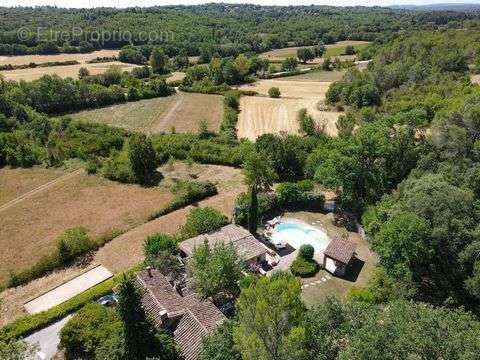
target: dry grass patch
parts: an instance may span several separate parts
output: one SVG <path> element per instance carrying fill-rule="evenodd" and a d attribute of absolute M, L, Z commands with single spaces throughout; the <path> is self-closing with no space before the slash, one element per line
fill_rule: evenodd
<path fill-rule="evenodd" d="M 100 236 L 116 230 L 127 230 L 144 222 L 151 212 L 165 205 L 173 197 L 168 188 L 162 187 L 143 188 L 139 186 L 115 183 L 98 177 L 79 174 L 66 180 L 56 184 L 18 203 L 2 212 L 0 218 L 0 246 L 3 250 L 0 254 L 0 282 L 7 280 L 10 271 L 18 272 L 26 269 L 36 263 L 42 256 L 50 254 L 54 250 L 56 238 L 63 233 L 65 229 L 77 226 L 84 226 L 92 237 Z M 8 177 L 17 182 L 18 180 L 9 175 Z M 3 172 L 16 171 L 7 169 Z M 58 172 L 54 171 L 55 177 Z"/>
<path fill-rule="evenodd" d="M 0 72 L 7 80 L 13 80 L 17 81 L 22 80 L 30 81 L 38 79 L 45 75 L 53 75 L 55 74 L 63 78 L 69 77 L 74 78 L 78 78 L 78 73 L 80 68 L 84 67 L 89 70 L 91 75 L 97 75 L 105 72 L 111 65 L 117 65 L 121 67 L 123 71 L 130 71 L 139 65 L 121 63 L 123 62 L 116 62 L 85 64 L 85 63 L 74 65 L 43 67 L 23 69 L 4 71 Z"/>
<path fill-rule="evenodd" d="M 84 121 L 101 123 L 147 133 L 151 133 L 170 132 L 173 126 L 177 132 L 197 132 L 202 121 L 206 121 L 208 128 L 213 131 L 218 131 L 223 115 L 223 98 L 218 95 L 210 95 L 179 92 L 173 96 L 144 100 L 97 109 L 84 111 L 70 115 L 72 118 Z"/>
<path fill-rule="evenodd" d="M 350 45 L 354 46 L 357 51 L 368 46 L 369 42 L 363 41 L 341 41 L 333 44 L 326 45 L 326 54 L 323 56 L 331 56 L 329 57 L 337 56 L 344 60 L 348 59 L 352 59 L 352 57 L 340 56 L 344 51 L 346 46 Z M 260 55 L 263 58 L 269 59 L 271 61 L 281 61 L 288 57 L 296 57 L 298 49 L 303 47 L 286 47 L 288 48 L 276 49 L 265 52 Z M 319 63 L 322 61 L 321 58 L 315 58 L 311 63 Z"/>
<path fill-rule="evenodd" d="M 56 179 L 65 174 L 65 173 L 59 170 L 49 170 L 42 168 L 33 168 L 29 169 L 19 168 L 10 169 L 6 168 L 0 168 L 0 206 L 10 201 L 55 179 Z"/>
<path fill-rule="evenodd" d="M 273 99 L 264 97 L 242 97 L 240 103 L 240 110 L 238 125 L 238 137 L 254 140 L 259 136 L 268 133 L 280 133 L 299 134 L 299 128 L 297 120 L 298 111 L 304 107 L 312 115 L 319 125 L 323 126 L 326 133 L 332 136 L 337 135 L 336 122 L 340 113 L 334 112 L 320 111 L 318 106 L 325 100 L 325 94 L 331 82 L 323 82 L 292 80 L 285 79 L 262 80 L 250 85 L 243 86 L 242 89 L 254 90 L 263 95 L 267 94 L 269 88 L 274 87 L 279 87 L 281 94 L 281 98 L 277 99 Z"/>
<path fill-rule="evenodd" d="M 298 75 L 281 78 L 276 79 L 282 81 L 303 81 L 326 82 L 332 82 L 336 81 L 341 80 L 346 71 L 333 71 L 313 71 Z"/>
<path fill-rule="evenodd" d="M 66 54 L 66 53 L 51 55 L 30 55 L 8 56 L 0 56 L 0 65 L 5 65 L 9 64 L 16 65 L 22 65 L 32 63 L 60 62 L 69 61 L 73 61 L 75 60 L 81 63 L 85 63 L 98 57 L 117 57 L 119 53 L 119 50 L 105 50 L 100 50 L 89 53 L 73 54 Z"/>

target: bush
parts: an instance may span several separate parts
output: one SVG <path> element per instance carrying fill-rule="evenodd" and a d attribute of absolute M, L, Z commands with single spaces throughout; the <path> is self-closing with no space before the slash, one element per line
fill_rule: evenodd
<path fill-rule="evenodd" d="M 72 260 L 77 256 L 82 254 L 88 251 L 94 247 L 94 242 L 89 238 L 85 229 L 81 227 L 67 229 L 63 235 L 57 240 L 57 248 L 59 259 L 61 263 L 65 263 Z"/>
<path fill-rule="evenodd" d="M 251 197 L 246 192 L 239 194 L 235 201 L 235 204 L 233 212 L 233 217 L 235 223 L 245 227 L 248 225 L 248 214 L 250 206 L 250 201 Z M 258 207 L 258 213 L 259 221 L 264 217 L 271 214 L 273 212 L 278 209 L 278 204 L 276 196 L 274 195 L 262 193 L 257 193 Z"/>
<path fill-rule="evenodd" d="M 171 254 L 176 254 L 178 251 L 178 246 L 177 239 L 172 235 L 156 233 L 147 237 L 144 243 L 144 253 L 146 257 L 151 256 L 155 256 L 162 252 L 167 252 Z"/>
<path fill-rule="evenodd" d="M 313 259 L 314 253 L 314 249 L 312 245 L 308 244 L 304 244 L 300 246 L 298 256 L 308 261 L 312 261 Z"/>
<path fill-rule="evenodd" d="M 163 208 L 150 215 L 149 220 L 152 220 L 193 203 L 215 195 L 218 193 L 216 186 L 212 183 L 208 181 L 203 182 L 197 181 L 182 180 L 177 182 L 171 189 L 175 196 L 171 202 Z"/>
<path fill-rule="evenodd" d="M 60 349 L 65 350 L 65 359 L 75 359 L 79 358 L 98 359 L 97 350 L 102 349 L 105 342 L 114 341 L 117 346 L 120 350 L 123 346 L 122 323 L 115 309 L 106 307 L 95 303 L 87 304 L 87 305 L 76 313 L 65 325 L 60 332 Z M 116 357 L 110 354 L 109 359 L 115 359 Z"/>
<path fill-rule="evenodd" d="M 317 211 L 315 210 L 321 210 L 325 201 L 323 194 L 321 194 L 314 192 L 313 184 L 309 179 L 295 183 L 289 182 L 284 182 L 279 185 L 276 190 L 276 195 L 280 206 L 286 208 Z"/>
<path fill-rule="evenodd" d="M 278 87 L 271 87 L 268 91 L 268 95 L 272 98 L 279 98 L 281 95 L 280 91 Z"/>
<path fill-rule="evenodd" d="M 198 208 L 192 209 L 187 217 L 187 220 L 184 226 L 182 226 L 181 231 L 182 237 L 189 238 L 216 230 L 228 224 L 228 218 L 215 209 L 210 207 L 205 207 L 203 208 Z"/>
<path fill-rule="evenodd" d="M 318 264 L 314 261 L 309 261 L 299 256 L 292 263 L 290 267 L 290 269 L 293 275 L 301 277 L 309 277 L 313 276 L 318 272 L 319 268 Z"/>

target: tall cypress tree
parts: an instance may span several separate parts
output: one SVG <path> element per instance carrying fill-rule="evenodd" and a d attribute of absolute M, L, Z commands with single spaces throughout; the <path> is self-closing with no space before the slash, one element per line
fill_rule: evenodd
<path fill-rule="evenodd" d="M 130 278 L 125 278 L 120 285 L 118 309 L 124 326 L 125 346 L 125 358 L 129 360 L 144 360 L 152 357 L 162 360 L 171 360 L 178 359 L 179 357 L 172 339 L 164 332 L 158 332 L 148 317 L 143 308 L 141 302 L 142 296 L 135 286 L 134 281 Z"/>
<path fill-rule="evenodd" d="M 251 185 L 250 197 L 250 201 L 248 219 L 248 228 L 251 233 L 255 234 L 257 230 L 258 226 L 258 202 L 256 186 L 254 184 L 252 187 Z"/>

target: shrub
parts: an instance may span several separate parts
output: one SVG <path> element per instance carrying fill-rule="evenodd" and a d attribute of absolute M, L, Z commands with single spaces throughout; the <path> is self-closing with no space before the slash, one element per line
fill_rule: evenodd
<path fill-rule="evenodd" d="M 248 225 L 248 214 L 250 206 L 250 200 L 251 198 L 248 193 L 243 192 L 236 197 L 233 213 L 234 222 L 245 227 Z M 257 193 L 258 207 L 258 213 L 259 221 L 268 214 L 269 215 L 273 212 L 278 208 L 278 204 L 277 199 L 275 195 L 262 193 Z"/>
<path fill-rule="evenodd" d="M 314 261 L 309 261 L 299 256 L 292 263 L 290 267 L 290 269 L 293 275 L 301 277 L 310 277 L 316 274 L 317 273 L 319 268 L 317 263 Z"/>
<path fill-rule="evenodd" d="M 308 210 L 321 210 L 325 200 L 323 194 L 317 193 L 314 191 L 313 184 L 309 179 L 295 183 L 289 182 L 284 182 L 279 185 L 276 190 L 276 194 L 278 199 L 278 202 L 281 207 L 288 208 Z"/>
<path fill-rule="evenodd" d="M 89 238 L 85 229 L 81 227 L 67 229 L 63 235 L 58 239 L 57 244 L 57 249 L 60 261 L 63 263 L 65 263 L 86 252 L 91 249 L 94 245 L 93 241 Z"/>
<path fill-rule="evenodd" d="M 208 233 L 212 231 L 216 230 L 228 224 L 228 218 L 215 209 L 210 207 L 206 207 L 202 208 L 196 208 L 191 210 L 187 217 L 187 220 L 185 224 L 181 229 L 181 233 L 184 238 L 194 237 L 201 234 Z"/>
<path fill-rule="evenodd" d="M 268 91 L 268 95 L 272 98 L 279 98 L 281 95 L 280 91 L 278 87 L 271 87 Z"/>
<path fill-rule="evenodd" d="M 106 307 L 95 303 L 88 304 L 76 313 L 65 325 L 60 332 L 60 348 L 65 351 L 65 355 L 66 359 L 86 358 L 92 359 L 99 358 L 97 355 L 97 350 L 102 348 L 106 342 L 113 341 L 117 344 L 117 348 L 121 349 L 123 346 L 122 323 L 115 309 Z M 115 359 L 116 357 L 110 354 L 109 359 Z"/>
<path fill-rule="evenodd" d="M 177 240 L 173 235 L 163 234 L 158 233 L 149 236 L 146 238 L 143 246 L 144 248 L 144 253 L 146 257 L 151 256 L 155 256 L 162 252 L 167 252 L 171 254 L 176 254 L 178 251 L 178 245 Z"/>
<path fill-rule="evenodd" d="M 150 215 L 149 220 L 152 220 L 193 203 L 214 195 L 218 193 L 216 186 L 212 183 L 208 181 L 203 182 L 197 181 L 182 180 L 174 184 L 171 190 L 175 195 L 174 199 L 166 206 Z"/>
<path fill-rule="evenodd" d="M 308 261 L 312 261 L 313 259 L 314 253 L 314 249 L 312 245 L 308 244 L 304 244 L 300 246 L 298 256 Z"/>

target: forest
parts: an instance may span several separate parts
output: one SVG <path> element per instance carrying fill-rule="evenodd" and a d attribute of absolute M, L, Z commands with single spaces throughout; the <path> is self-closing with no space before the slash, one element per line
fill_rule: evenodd
<path fill-rule="evenodd" d="M 156 183 L 156 167 L 175 159 L 208 164 L 220 164 L 242 168 L 249 190 L 237 196 L 233 220 L 254 232 L 263 216 L 282 208 L 306 208 L 325 199 L 312 192 L 315 185 L 336 192 L 341 222 L 353 227 L 356 219 L 366 231 L 370 247 L 378 254 L 379 265 L 368 286 L 351 290 L 345 300 L 328 297 L 319 305 L 307 310 L 301 299 L 301 283 L 296 277 L 282 273 L 270 277 L 244 276 L 244 268 L 230 248 L 201 246 L 193 253 L 192 275 L 205 298 L 227 293 L 235 301 L 236 315 L 203 341 L 201 360 L 438 359 L 478 359 L 480 341 L 480 87 L 471 83 L 470 74 L 480 72 L 480 33 L 475 16 L 459 12 L 415 12 L 372 8 L 296 7 L 292 8 L 221 5 L 207 5 L 196 7 L 167 7 L 143 9 L 66 10 L 47 7 L 34 10 L 29 8 L 0 9 L 2 54 L 43 52 L 33 37 L 18 44 L 14 36 L 20 17 L 28 18 L 27 26 L 45 25 L 66 30 L 73 21 L 89 29 L 113 29 L 119 26 L 141 32 L 155 26 L 175 32 L 174 45 L 157 48 L 139 41 L 107 43 L 79 42 L 57 43 L 47 51 L 82 51 L 81 47 L 119 47 L 126 45 L 123 55 L 144 61 L 155 52 L 160 56 L 205 56 L 206 64 L 189 67 L 181 84 L 182 91 L 221 93 L 224 97 L 224 117 L 218 134 L 201 128 L 197 133 L 162 133 L 147 136 L 116 128 L 73 121 L 67 117 L 52 117 L 73 110 L 172 94 L 176 91 L 161 78 L 162 65 L 144 78 L 140 69 L 132 75 L 113 69 L 108 73 L 76 80 L 47 76 L 32 82 L 0 81 L 0 166 L 61 166 L 67 159 L 80 159 L 88 172 L 114 180 L 151 186 Z M 264 73 L 267 64 L 251 53 L 289 45 L 314 45 L 345 39 L 371 40 L 375 42 L 359 55 L 372 59 L 364 71 L 349 67 L 342 79 L 331 84 L 326 96 L 328 106 L 346 110 L 337 123 L 338 137 L 330 137 L 308 123 L 308 113 L 303 113 L 300 135 L 265 134 L 253 141 L 237 138 L 236 127 L 240 96 L 250 96 L 229 86 L 251 81 Z M 129 279 L 123 279 L 119 288 L 119 312 L 92 304 L 82 308 L 61 332 L 61 343 L 69 359 L 80 356 L 90 359 L 180 359 L 168 334 L 155 331 L 140 304 L 140 297 Z M 170 275 L 177 270 L 170 261 L 178 255 L 178 241 L 214 230 L 228 223 L 226 217 L 211 208 L 194 208 L 177 235 L 158 234 L 144 240 L 145 265 L 161 268 Z M 0 341 L 0 355 L 20 346 L 16 341 Z M 209 184 L 194 192 L 215 192 Z M 8 331 L 16 333 L 14 324 Z"/>
<path fill-rule="evenodd" d="M 109 8 L 68 10 L 53 7 L 19 8 L 0 8 L 0 55 L 51 54 L 62 52 L 87 52 L 101 48 L 120 48 L 127 45 L 161 44 L 169 56 L 175 56 L 181 52 L 189 56 L 197 56 L 214 48 L 226 55 L 242 52 L 258 52 L 289 46 L 315 45 L 320 42 L 328 44 L 347 39 L 353 40 L 384 41 L 399 33 L 414 30 L 445 28 L 460 28 L 475 26 L 475 14 L 444 11 L 419 12 L 381 8 L 313 6 L 275 7 L 247 5 L 207 4 L 199 6 L 174 6 L 122 9 Z"/>

